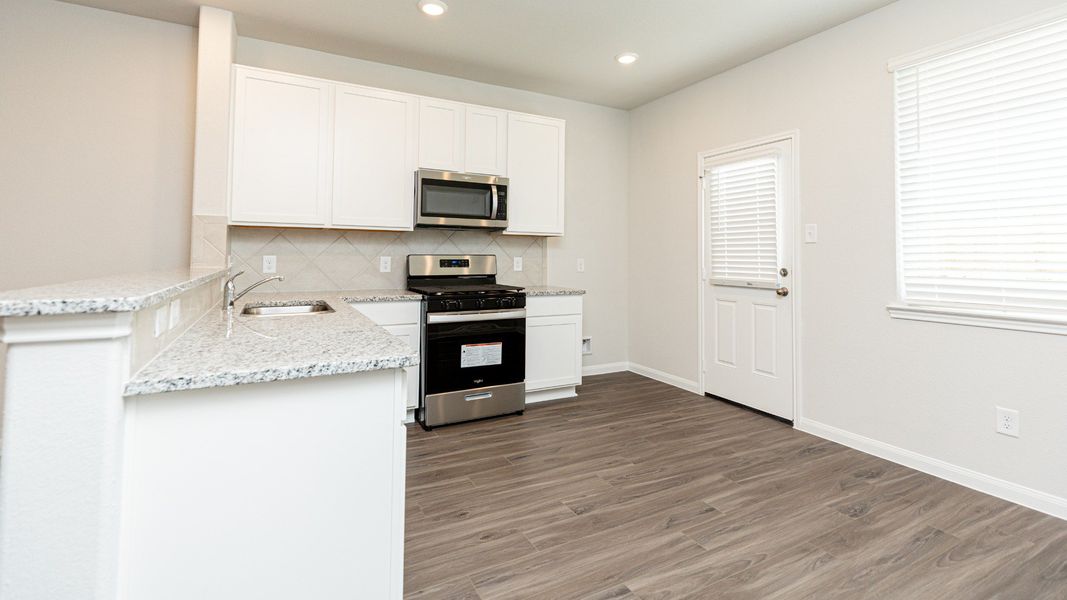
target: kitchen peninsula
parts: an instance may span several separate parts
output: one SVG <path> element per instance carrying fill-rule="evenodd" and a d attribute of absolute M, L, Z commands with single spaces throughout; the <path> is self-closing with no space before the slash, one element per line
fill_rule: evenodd
<path fill-rule="evenodd" d="M 337 294 L 248 295 L 230 311 L 220 310 L 220 284 L 226 270 L 181 270 L 0 293 L 3 341 L 7 348 L 4 382 L 3 460 L 0 464 L 0 553 L 6 578 L 34 580 L 43 597 L 63 589 L 103 589 L 101 596 L 132 599 L 346 597 L 400 598 L 402 584 L 406 377 L 404 368 L 417 365 L 418 352 L 365 317 Z M 290 305 L 307 301 L 324 304 L 329 309 L 297 316 L 242 315 L 245 305 Z M 64 581 L 47 576 L 63 563 Z"/>

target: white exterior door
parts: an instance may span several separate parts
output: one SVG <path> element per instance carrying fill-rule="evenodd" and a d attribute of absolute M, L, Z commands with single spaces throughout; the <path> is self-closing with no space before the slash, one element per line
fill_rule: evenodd
<path fill-rule="evenodd" d="M 702 163 L 704 366 L 704 392 L 789 420 L 794 419 L 793 296 L 789 288 L 793 267 L 793 238 L 794 162 L 792 137 L 727 152 L 704 154 Z"/>

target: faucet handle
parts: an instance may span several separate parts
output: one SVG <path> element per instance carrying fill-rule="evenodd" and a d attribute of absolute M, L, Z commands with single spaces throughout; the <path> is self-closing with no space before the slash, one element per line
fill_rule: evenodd
<path fill-rule="evenodd" d="M 236 278 L 245 273 L 246 272 L 242 270 L 234 274 L 227 279 L 227 283 L 233 283 Z"/>

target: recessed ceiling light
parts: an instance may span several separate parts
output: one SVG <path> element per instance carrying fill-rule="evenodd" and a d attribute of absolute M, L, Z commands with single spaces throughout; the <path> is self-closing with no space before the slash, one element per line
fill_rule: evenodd
<path fill-rule="evenodd" d="M 615 59 L 619 64 L 628 65 L 632 64 L 638 60 L 639 56 L 637 53 L 631 52 L 625 52 L 616 56 Z"/>
<path fill-rule="evenodd" d="M 442 0 L 419 0 L 417 7 L 424 13 L 431 16 L 439 16 L 443 14 L 447 11 L 447 4 Z"/>

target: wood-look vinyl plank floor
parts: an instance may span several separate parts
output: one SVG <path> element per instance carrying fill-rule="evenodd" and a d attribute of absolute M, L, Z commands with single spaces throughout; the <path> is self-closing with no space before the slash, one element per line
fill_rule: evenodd
<path fill-rule="evenodd" d="M 1067 599 L 1067 522 L 1065 522 L 798 431 L 780 422 L 630 373 L 587 377 L 577 399 L 531 406 L 523 415 L 439 428 L 430 432 L 409 428 L 405 569 L 405 598 L 425 600 L 569 599 L 580 600 L 769 599 Z"/>

